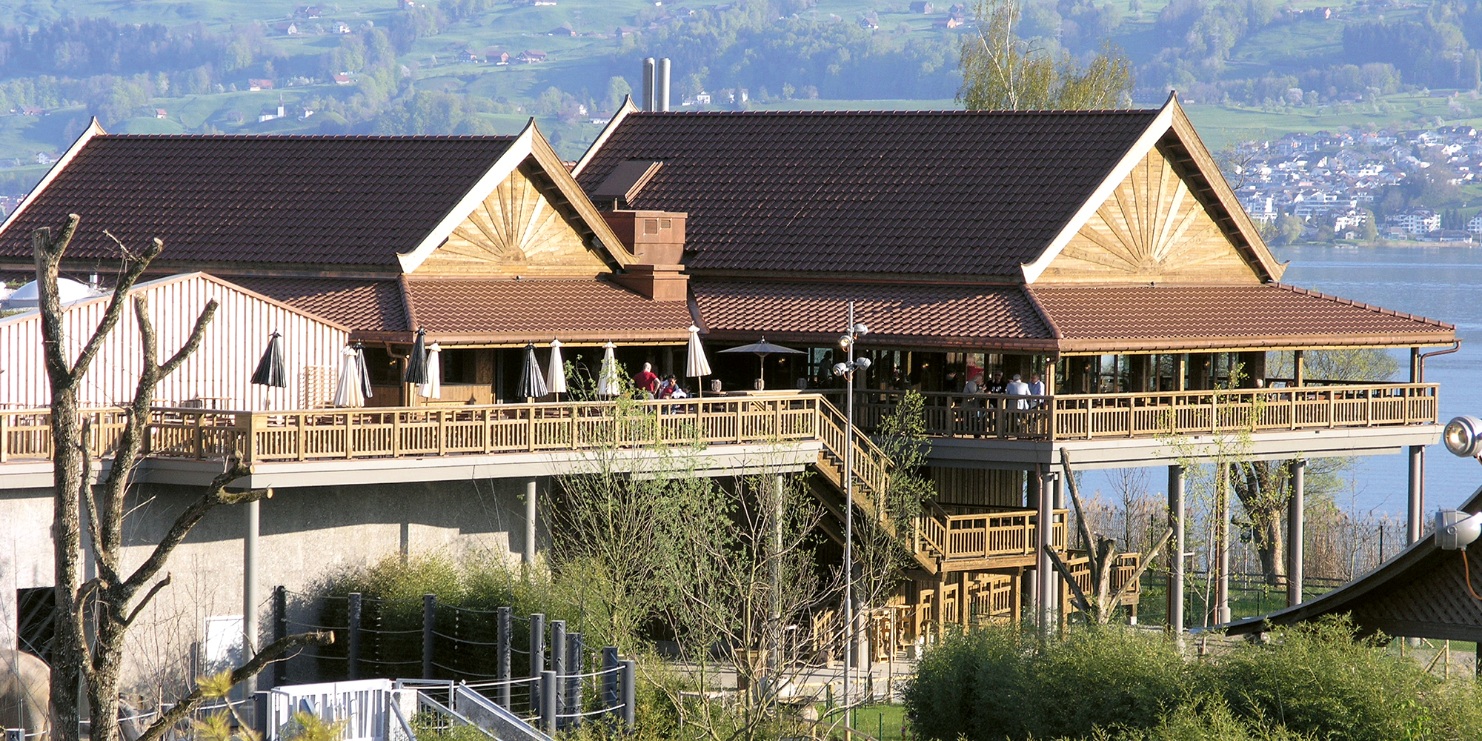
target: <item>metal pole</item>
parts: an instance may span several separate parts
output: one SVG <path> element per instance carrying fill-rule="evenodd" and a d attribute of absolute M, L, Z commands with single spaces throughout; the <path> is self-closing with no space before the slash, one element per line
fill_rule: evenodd
<path fill-rule="evenodd" d="M 508 682 L 511 678 L 511 632 L 512 608 L 507 606 L 497 607 L 496 616 L 496 679 L 502 682 L 496 691 L 496 700 L 502 707 L 509 709 L 511 705 L 511 686 Z"/>
<path fill-rule="evenodd" d="M 604 707 L 609 709 L 607 715 L 611 717 L 619 715 L 621 709 L 620 682 L 621 664 L 619 660 L 618 649 L 614 646 L 608 646 L 601 650 L 603 673 L 602 679 L 603 693 L 602 703 Z"/>
<path fill-rule="evenodd" d="M 1293 606 L 1302 602 L 1304 575 L 1305 473 L 1306 459 L 1293 460 L 1291 478 L 1292 492 L 1288 507 L 1288 541 L 1287 606 Z"/>
<path fill-rule="evenodd" d="M 1407 522 L 1407 544 L 1415 542 L 1421 538 L 1424 514 L 1424 446 L 1415 445 L 1409 448 L 1409 480 Z"/>
<path fill-rule="evenodd" d="M 529 676 L 534 679 L 540 679 L 545 661 L 545 615 L 538 613 L 530 614 L 529 665 Z M 530 705 L 532 709 L 542 708 L 541 681 L 531 682 L 530 693 Z"/>
<path fill-rule="evenodd" d="M 582 692 L 582 679 L 581 675 L 584 671 L 584 646 L 581 632 L 572 632 L 568 637 L 568 658 L 567 665 L 568 673 L 566 698 L 564 702 L 568 712 L 575 715 L 569 722 L 569 727 L 576 727 L 580 725 L 582 720 L 583 699 Z"/>
<path fill-rule="evenodd" d="M 1169 629 L 1175 637 L 1182 637 L 1185 628 L 1184 607 L 1185 562 L 1184 553 L 1186 547 L 1185 518 L 1185 493 L 1184 470 L 1181 465 L 1171 465 L 1168 470 L 1168 495 L 1169 525 L 1173 532 L 1171 540 L 1172 552 L 1169 562 L 1168 593 L 1168 619 Z"/>
<path fill-rule="evenodd" d="M 844 475 L 845 483 L 845 540 L 844 544 L 845 614 L 844 658 L 842 688 L 842 702 L 844 709 L 844 730 L 847 738 L 852 730 L 851 685 L 851 675 L 853 666 L 854 615 L 852 594 L 853 576 L 852 544 L 853 536 L 853 455 L 855 375 L 854 330 L 855 325 L 854 302 L 850 301 L 848 305 L 848 321 L 846 333 L 850 338 L 846 351 L 849 370 L 846 376 L 846 415 Z"/>
<path fill-rule="evenodd" d="M 1215 622 L 1220 624 L 1227 623 L 1230 619 L 1230 606 L 1229 597 L 1231 537 L 1232 514 L 1231 509 L 1231 466 L 1222 464 L 1217 473 L 1217 501 L 1218 515 L 1217 562 L 1218 580 L 1216 586 L 1216 609 Z"/>
<path fill-rule="evenodd" d="M 546 670 L 539 673 L 539 680 L 538 687 L 540 695 L 539 713 L 542 730 L 549 734 L 555 732 L 558 712 L 557 694 L 557 676 L 555 671 Z"/>
<path fill-rule="evenodd" d="M 347 678 L 351 680 L 358 679 L 358 667 L 361 645 L 361 635 L 362 597 L 358 592 L 348 594 L 347 614 L 348 620 L 347 632 L 348 636 L 347 659 Z"/>
<path fill-rule="evenodd" d="M 1048 640 L 1054 619 L 1054 605 L 1056 601 L 1054 576 L 1047 549 L 1053 546 L 1053 491 L 1056 479 L 1055 472 L 1047 472 L 1040 475 L 1037 509 L 1036 578 L 1037 622 L 1041 640 Z"/>
<path fill-rule="evenodd" d="M 533 567 L 535 563 L 536 553 L 537 513 L 537 479 L 532 477 L 526 481 L 525 510 L 525 539 L 523 557 L 523 565 Z"/>
<path fill-rule="evenodd" d="M 243 542 L 243 646 L 245 658 L 256 654 L 259 636 L 258 591 L 258 553 L 260 525 L 260 500 L 252 500 L 245 505 L 245 530 Z M 243 683 L 246 696 L 251 696 L 257 689 L 256 675 L 247 678 Z"/>
<path fill-rule="evenodd" d="M 626 728 L 630 729 L 635 725 L 636 719 L 636 661 L 631 659 L 622 661 L 622 672 L 621 676 L 623 712 L 623 721 Z"/>
<path fill-rule="evenodd" d="M 553 620 L 551 624 L 551 638 L 550 642 L 551 662 L 551 668 L 557 678 L 557 682 L 552 691 L 557 694 L 554 703 L 558 714 L 565 712 L 564 705 L 563 681 L 568 671 L 566 646 L 567 642 L 566 625 L 565 620 Z"/>
<path fill-rule="evenodd" d="M 433 679 L 433 658 L 435 642 L 436 596 L 432 594 L 423 594 L 422 657 L 422 679 Z M 454 630 L 454 635 L 458 634 Z"/>
<path fill-rule="evenodd" d="M 273 621 L 273 635 L 275 641 L 285 640 L 288 634 L 288 620 L 286 604 L 286 588 L 281 585 L 274 587 L 272 599 Z M 273 679 L 273 686 L 279 686 L 287 684 L 287 671 L 288 661 L 285 659 L 274 662 Z"/>

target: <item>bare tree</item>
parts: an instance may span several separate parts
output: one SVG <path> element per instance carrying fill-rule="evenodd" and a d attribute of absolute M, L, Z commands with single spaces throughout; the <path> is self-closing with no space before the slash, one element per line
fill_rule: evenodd
<path fill-rule="evenodd" d="M 50 386 L 53 455 L 55 592 L 56 610 L 51 687 L 53 707 L 59 726 L 55 731 L 62 741 L 77 741 L 79 734 L 79 685 L 89 701 L 92 741 L 116 741 L 121 661 L 128 632 L 144 608 L 171 581 L 164 569 L 172 552 L 206 514 L 218 506 L 253 501 L 266 496 L 264 491 L 230 492 L 227 487 L 250 470 L 238 459 L 232 457 L 199 497 L 181 512 L 156 547 L 131 572 L 123 567 L 125 499 L 141 458 L 156 387 L 197 349 L 218 305 L 212 300 L 199 315 L 187 340 L 161 364 L 145 296 L 134 295 L 132 303 L 141 341 L 142 367 L 133 397 L 122 410 L 123 425 L 115 442 L 95 452 L 113 458 L 107 476 L 100 484 L 93 476 L 93 417 L 80 407 L 78 389 L 108 335 L 119 323 L 133 287 L 164 246 L 157 238 L 136 255 L 115 239 L 124 256 L 124 265 L 100 323 L 74 359 L 69 361 L 57 281 L 61 263 L 81 220 L 73 213 L 58 232 L 43 227 L 32 234 L 40 301 L 44 362 Z M 233 682 L 245 680 L 292 647 L 331 640 L 329 634 L 298 634 L 267 646 L 230 675 Z M 147 728 L 141 741 L 154 741 L 204 700 L 199 687 Z M 83 527 L 92 545 L 97 576 L 84 582 Z"/>
<path fill-rule="evenodd" d="M 1131 88 L 1130 62 L 1109 45 L 1082 67 L 1063 52 L 1057 57 L 1019 37 L 1016 27 L 1023 12 L 1019 0 L 979 0 L 976 8 L 977 32 L 965 36 L 960 49 L 960 66 L 964 78 L 956 98 L 970 110 L 1035 110 L 1058 109 L 1087 110 L 1125 107 Z"/>

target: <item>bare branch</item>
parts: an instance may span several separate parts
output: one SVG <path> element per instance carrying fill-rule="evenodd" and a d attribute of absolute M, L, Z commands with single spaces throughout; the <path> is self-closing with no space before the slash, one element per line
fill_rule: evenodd
<path fill-rule="evenodd" d="M 236 493 L 226 493 L 225 488 L 234 481 L 250 473 L 250 467 L 245 465 L 237 458 L 228 459 L 226 469 L 215 477 L 203 495 L 178 516 L 168 531 L 148 557 L 121 586 L 126 595 L 138 590 L 144 582 L 155 577 L 173 551 L 205 515 L 218 506 L 249 502 L 266 498 L 268 490 L 261 490 Z"/>
<path fill-rule="evenodd" d="M 1129 594 L 1134 587 L 1140 583 L 1141 576 L 1156 558 L 1159 552 L 1173 535 L 1173 529 L 1167 529 L 1154 545 L 1141 557 L 1139 565 L 1129 577 L 1115 596 L 1114 604 Z"/>
<path fill-rule="evenodd" d="M 172 576 L 167 573 L 165 577 L 150 588 L 150 589 L 139 601 L 127 617 L 122 623 L 126 626 L 131 625 L 140 613 L 164 587 L 168 586 L 172 580 Z"/>
<path fill-rule="evenodd" d="M 197 319 L 190 335 L 186 341 L 172 357 L 159 367 L 159 378 L 164 378 L 172 374 L 201 344 L 205 330 L 213 319 L 218 307 L 218 302 L 212 298 L 207 304 Z"/>
<path fill-rule="evenodd" d="M 231 684 L 235 685 L 255 675 L 291 650 L 311 645 L 327 645 L 333 643 L 333 633 L 326 631 L 318 631 L 309 633 L 294 634 L 270 643 L 248 661 L 231 672 Z M 207 698 L 199 686 L 158 717 L 140 736 L 138 741 L 158 741 L 175 725 L 188 717 Z"/>
<path fill-rule="evenodd" d="M 125 264 L 125 269 L 114 289 L 112 297 L 102 320 L 73 364 L 71 372 L 80 378 L 90 366 L 103 341 L 116 325 L 123 311 L 124 299 L 155 257 L 161 252 L 163 245 L 159 239 L 155 239 L 139 256 L 129 256 Z M 69 217 L 69 221 L 78 218 L 74 215 Z M 58 261 L 60 257 L 60 250 L 57 254 Z"/>
<path fill-rule="evenodd" d="M 68 388 L 75 386 L 77 380 L 65 357 L 61 304 L 56 288 L 61 258 L 74 235 L 81 218 L 72 213 L 54 239 L 51 228 L 45 227 L 35 230 L 32 235 L 32 245 L 37 274 L 38 297 L 44 341 L 43 350 L 48 373 L 55 382 L 64 382 Z"/>

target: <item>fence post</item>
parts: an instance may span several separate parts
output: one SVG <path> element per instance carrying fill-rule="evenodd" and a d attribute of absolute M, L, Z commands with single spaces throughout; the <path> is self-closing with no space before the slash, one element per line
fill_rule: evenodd
<path fill-rule="evenodd" d="M 555 671 L 546 670 L 540 672 L 539 688 L 541 696 L 539 711 L 542 730 L 549 734 L 555 732 L 558 710 L 557 695 L 557 676 Z"/>
<path fill-rule="evenodd" d="M 557 685 L 552 689 L 558 695 L 554 701 L 557 714 L 565 712 L 564 702 L 563 681 L 567 672 L 567 655 L 566 648 L 567 640 L 565 620 L 551 620 L 550 639 L 551 668 L 557 678 Z"/>
<path fill-rule="evenodd" d="M 252 699 L 253 716 L 251 726 L 256 731 L 261 734 L 260 738 L 266 738 L 268 730 L 270 695 L 269 691 L 258 691 L 253 694 Z"/>
<path fill-rule="evenodd" d="M 8 728 L 4 730 L 4 737 L 5 741 L 25 741 L 25 729 L 21 728 Z"/>
<path fill-rule="evenodd" d="M 541 677 L 545 662 L 545 615 L 538 613 L 530 614 L 529 669 L 529 677 L 536 680 Z M 541 685 L 539 681 L 532 681 L 530 687 L 530 708 L 537 709 L 542 707 Z"/>
<path fill-rule="evenodd" d="M 511 702 L 511 687 L 509 683 L 511 676 L 511 630 L 512 608 L 508 606 L 497 607 L 496 618 L 496 680 L 501 682 L 496 693 L 496 703 L 509 710 Z"/>
<path fill-rule="evenodd" d="M 601 652 L 602 660 L 602 684 L 603 688 L 602 705 L 608 709 L 606 716 L 616 716 L 620 712 L 619 675 L 621 668 L 618 655 L 618 649 L 614 646 L 603 647 Z"/>
<path fill-rule="evenodd" d="M 281 585 L 274 587 L 272 595 L 272 633 L 275 641 L 281 641 L 287 638 L 288 632 L 288 620 L 286 606 L 286 588 Z M 288 658 L 274 662 L 272 687 L 287 684 L 287 676 Z"/>
<path fill-rule="evenodd" d="M 433 657 L 435 641 L 436 599 L 435 594 L 423 594 L 423 603 L 422 648 L 422 679 L 433 679 Z"/>
<path fill-rule="evenodd" d="M 622 708 L 623 722 L 625 727 L 631 731 L 636 721 L 636 660 L 622 660 L 621 682 Z"/>
<path fill-rule="evenodd" d="M 584 649 L 581 632 L 574 632 L 569 634 L 567 647 L 568 651 L 567 670 L 568 669 L 566 706 L 568 714 L 573 714 L 569 726 L 574 728 L 580 726 L 583 719 L 581 713 L 583 708 L 582 695 L 582 674 L 584 670 Z"/>
<path fill-rule="evenodd" d="M 357 592 L 353 592 L 348 595 L 347 602 L 348 631 L 347 664 L 346 675 L 349 680 L 355 680 L 359 678 L 358 665 L 360 657 L 361 645 L 362 594 Z"/>

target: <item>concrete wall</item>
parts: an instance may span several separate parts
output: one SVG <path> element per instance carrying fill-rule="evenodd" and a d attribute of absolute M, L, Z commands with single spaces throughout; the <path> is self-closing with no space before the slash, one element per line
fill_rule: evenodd
<path fill-rule="evenodd" d="M 282 489 L 260 505 L 258 586 L 264 635 L 272 629 L 267 612 L 273 585 L 300 592 L 336 570 L 365 565 L 394 554 L 434 554 L 518 563 L 524 547 L 524 480 L 505 479 Z M 173 579 L 137 621 L 126 660 L 126 683 L 155 694 L 151 688 L 188 681 L 198 670 L 196 651 L 207 617 L 242 614 L 243 537 L 246 531 L 246 507 L 220 507 L 207 516 L 175 552 L 167 568 Z M 14 645 L 16 624 L 16 589 L 53 585 L 50 528 L 52 504 L 49 490 L 0 491 L 0 638 L 0 644 Z M 200 493 L 195 487 L 144 485 L 134 494 L 125 531 L 130 567 L 142 561 L 181 510 Z"/>

